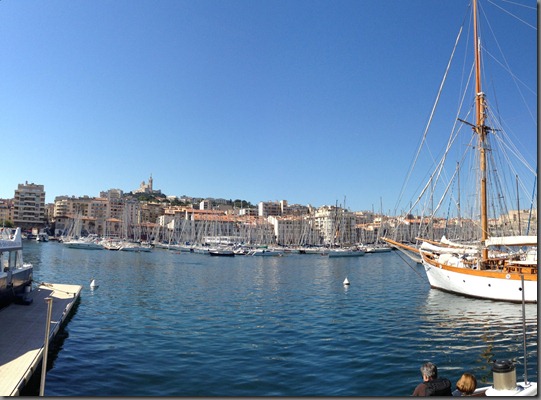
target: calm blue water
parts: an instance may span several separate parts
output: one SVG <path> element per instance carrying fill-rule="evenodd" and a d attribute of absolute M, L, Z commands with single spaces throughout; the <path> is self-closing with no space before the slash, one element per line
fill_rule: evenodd
<path fill-rule="evenodd" d="M 25 261 L 34 263 L 35 281 L 84 285 L 80 303 L 65 329 L 66 337 L 52 356 L 54 362 L 47 375 L 45 395 L 58 396 L 409 396 L 420 379 L 419 366 L 426 361 L 435 362 L 443 375 L 455 383 L 465 370 L 473 372 L 480 382 L 493 382 L 489 363 L 494 359 L 513 358 L 517 364 L 517 380 L 523 376 L 522 305 L 468 299 L 430 289 L 421 266 L 407 265 L 396 253 L 368 254 L 359 258 L 330 259 L 317 255 L 291 255 L 275 258 L 244 256 L 225 258 L 155 249 L 152 253 L 138 253 L 68 249 L 57 243 L 24 242 Z M 537 382 L 537 306 L 527 304 L 528 358 L 528 379 Z M 95 292 L 88 290 L 92 277 L 101 285 Z M 351 283 L 349 287 L 342 286 L 346 275 Z"/>

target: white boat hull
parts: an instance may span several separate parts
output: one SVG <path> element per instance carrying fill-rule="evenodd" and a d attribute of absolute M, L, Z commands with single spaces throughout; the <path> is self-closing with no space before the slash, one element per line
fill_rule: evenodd
<path fill-rule="evenodd" d="M 268 257 L 277 256 L 283 256 L 284 254 L 284 252 L 282 251 L 268 250 L 257 250 L 251 255 L 256 256 L 264 256 Z"/>
<path fill-rule="evenodd" d="M 151 248 L 150 247 L 142 246 L 122 246 L 117 250 L 121 251 L 134 252 L 151 252 Z"/>
<path fill-rule="evenodd" d="M 368 247 L 365 252 L 368 253 L 378 253 L 391 252 L 391 248 L 385 247 Z"/>
<path fill-rule="evenodd" d="M 64 242 L 64 245 L 69 248 L 82 249 L 96 250 L 100 250 L 104 248 L 102 245 L 96 243 L 88 242 Z"/>
<path fill-rule="evenodd" d="M 481 271 L 465 270 L 462 271 L 457 268 L 452 268 L 435 267 L 423 259 L 423 265 L 431 287 L 458 294 L 474 297 L 494 300 L 518 302 L 522 302 L 522 284 L 520 279 L 512 279 L 510 274 L 504 275 L 503 278 L 489 276 Z M 524 297 L 526 302 L 533 303 L 537 303 L 537 281 L 524 280 Z"/>
<path fill-rule="evenodd" d="M 493 386 L 489 387 L 483 387 L 478 389 L 474 392 L 473 396 L 497 396 L 501 397 L 503 396 L 507 397 L 514 396 L 537 396 L 537 382 L 528 382 L 527 384 L 523 382 L 518 382 L 515 390 L 496 390 Z"/>
<path fill-rule="evenodd" d="M 330 250 L 328 253 L 328 257 L 332 258 L 339 257 L 355 257 L 364 256 L 365 252 L 361 250 L 350 251 L 338 250 Z"/>

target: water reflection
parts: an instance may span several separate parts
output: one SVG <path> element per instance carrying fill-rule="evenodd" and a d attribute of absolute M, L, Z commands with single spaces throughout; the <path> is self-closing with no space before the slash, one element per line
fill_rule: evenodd
<path fill-rule="evenodd" d="M 461 360 L 453 360 L 460 362 L 462 369 L 465 365 L 470 369 L 477 369 L 481 382 L 490 382 L 492 378 L 491 373 L 491 365 L 495 359 L 512 359 L 517 366 L 517 379 L 523 370 L 519 366 L 524 364 L 524 338 L 522 304 L 518 304 L 462 297 L 437 290 L 430 290 L 427 295 L 425 303 L 420 308 L 421 319 L 427 323 L 423 325 L 423 332 L 432 338 L 433 349 L 445 353 L 463 352 L 464 356 Z M 530 379 L 537 369 L 537 308 L 535 304 L 525 304 L 525 310 L 528 375 Z"/>

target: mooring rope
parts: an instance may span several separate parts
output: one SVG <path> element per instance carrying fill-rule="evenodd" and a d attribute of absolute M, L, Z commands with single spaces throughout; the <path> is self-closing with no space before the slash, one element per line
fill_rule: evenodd
<path fill-rule="evenodd" d="M 410 269 L 412 269 L 422 280 L 426 280 L 427 279 L 426 276 L 422 276 L 409 262 L 408 259 L 404 258 L 404 256 L 401 251 L 397 249 L 398 253 L 399 253 L 398 255 Z"/>

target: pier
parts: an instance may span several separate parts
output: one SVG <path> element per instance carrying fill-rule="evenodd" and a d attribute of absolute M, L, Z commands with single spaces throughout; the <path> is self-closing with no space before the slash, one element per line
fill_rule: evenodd
<path fill-rule="evenodd" d="M 49 342 L 54 338 L 70 313 L 80 294 L 82 286 L 76 285 L 41 283 L 37 288 L 27 294 L 27 298 L 33 301 L 28 305 L 12 304 L 0 310 L 0 396 L 18 396 L 31 377 L 38 368 L 43 357 L 45 345 L 45 330 L 48 308 L 46 298 L 53 298 L 50 327 Z"/>

